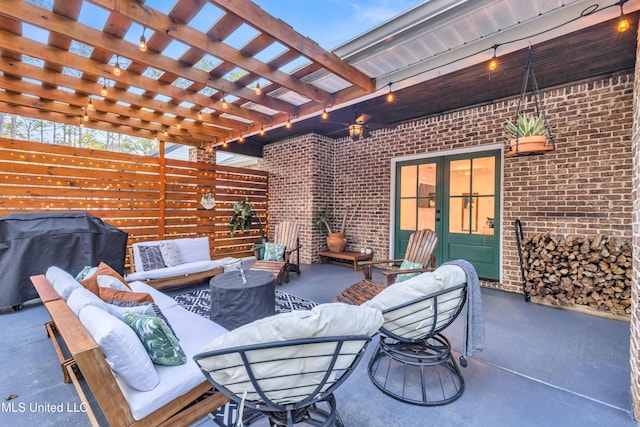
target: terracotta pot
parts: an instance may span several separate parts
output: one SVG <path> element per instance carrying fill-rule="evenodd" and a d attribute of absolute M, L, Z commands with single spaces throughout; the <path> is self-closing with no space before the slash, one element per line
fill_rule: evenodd
<path fill-rule="evenodd" d="M 507 156 L 511 156 L 519 154 L 522 155 L 540 153 L 554 150 L 554 146 L 550 144 L 546 145 L 547 141 L 547 136 L 524 136 L 518 138 L 517 149 L 517 154 L 516 151 L 516 139 L 510 139 L 510 150 L 506 154 Z"/>
<path fill-rule="evenodd" d="M 329 233 L 327 237 L 327 244 L 329 251 L 334 252 L 343 252 L 347 244 L 347 240 L 344 233 Z"/>

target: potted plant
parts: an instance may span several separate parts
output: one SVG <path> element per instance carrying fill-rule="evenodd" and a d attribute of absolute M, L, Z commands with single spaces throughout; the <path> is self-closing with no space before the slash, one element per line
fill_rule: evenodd
<path fill-rule="evenodd" d="M 343 252 L 346 246 L 347 242 L 345 231 L 347 223 L 347 218 L 350 206 L 345 211 L 341 225 L 339 229 L 334 230 L 330 224 L 331 209 L 327 207 L 318 214 L 315 221 L 315 225 L 322 231 L 326 230 L 328 234 L 326 240 L 329 251 L 338 253 L 339 252 Z M 358 209 L 360 202 L 358 202 L 349 218 L 349 222 L 353 217 Z"/>
<path fill-rule="evenodd" d="M 507 155 L 526 154 L 532 154 L 552 150 L 556 147 L 548 140 L 548 131 L 542 114 L 535 116 L 528 116 L 525 113 L 517 118 L 515 123 L 507 119 L 506 128 L 510 146 L 510 149 Z"/>
<path fill-rule="evenodd" d="M 249 229 L 254 221 L 258 224 L 260 236 L 263 244 L 265 242 L 265 238 L 263 229 L 260 218 L 255 212 L 251 203 L 248 199 L 240 201 L 233 204 L 233 210 L 234 212 L 229 223 L 231 236 L 233 237 L 235 232 L 239 230 L 243 232 Z"/>

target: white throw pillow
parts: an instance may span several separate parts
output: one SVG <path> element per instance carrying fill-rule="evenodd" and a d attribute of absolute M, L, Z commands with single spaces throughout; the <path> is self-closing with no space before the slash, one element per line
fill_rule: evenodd
<path fill-rule="evenodd" d="M 252 344 L 288 341 L 303 338 L 361 335 L 372 336 L 377 332 L 383 321 L 381 312 L 376 309 L 339 303 L 320 304 L 309 311 L 294 311 L 260 319 L 229 332 L 206 345 L 202 352 Z M 322 343 L 260 350 L 251 354 L 251 363 L 257 378 L 271 377 L 278 372 L 278 378 L 269 379 L 269 389 L 276 390 L 268 394 L 269 398 L 280 403 L 293 403 L 305 398 L 299 395 L 302 390 L 311 391 L 328 368 L 329 357 L 312 357 L 333 353 L 334 343 Z M 247 373 L 238 354 L 233 353 L 222 356 L 211 357 L 198 360 L 202 367 L 210 372 L 213 379 L 226 386 L 236 394 L 241 394 L 247 389 L 247 399 L 254 400 L 258 398 L 249 381 Z M 350 365 L 364 343 L 363 341 L 345 343 L 343 348 L 355 356 L 344 356 L 338 359 L 335 370 L 344 369 Z M 292 394 L 290 388 L 295 388 L 296 392 Z"/>
<path fill-rule="evenodd" d="M 75 289 L 83 287 L 72 275 L 56 266 L 52 266 L 47 269 L 45 276 L 62 299 L 66 301 Z"/>
<path fill-rule="evenodd" d="M 131 292 L 131 289 L 126 286 L 117 278 L 112 276 L 104 275 L 97 275 L 97 282 L 99 287 L 106 288 L 127 292 Z"/>
<path fill-rule="evenodd" d="M 177 245 L 174 241 L 161 241 L 159 245 L 162 257 L 167 267 L 173 267 L 182 264 L 182 259 L 180 251 Z"/>
<path fill-rule="evenodd" d="M 107 311 L 106 303 L 96 295 L 84 287 L 80 287 L 72 292 L 67 301 L 68 305 L 75 314 L 79 317 L 79 313 L 85 306 L 90 305 L 97 307 L 104 311 Z"/>
<path fill-rule="evenodd" d="M 112 370 L 119 376 L 131 387 L 141 391 L 149 391 L 156 387 L 159 381 L 159 377 L 149 356 L 140 340 L 134 331 L 122 321 L 98 308 L 90 305 L 82 308 L 79 319 L 99 346 Z"/>

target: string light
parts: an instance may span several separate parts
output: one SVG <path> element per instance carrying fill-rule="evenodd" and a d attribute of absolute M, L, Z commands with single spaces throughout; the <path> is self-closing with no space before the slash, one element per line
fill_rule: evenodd
<path fill-rule="evenodd" d="M 389 91 L 386 97 L 387 102 L 391 103 L 392 102 L 394 101 L 394 95 L 391 89 L 392 83 L 388 83 Z"/>
<path fill-rule="evenodd" d="M 116 54 L 116 63 L 113 69 L 113 74 L 116 76 L 120 76 L 121 74 L 121 70 L 119 64 L 119 58 Z"/>
<path fill-rule="evenodd" d="M 228 110 L 228 104 L 226 100 L 226 97 L 223 93 L 222 104 L 222 108 L 226 110 L 227 108 Z"/>
<path fill-rule="evenodd" d="M 496 57 L 496 53 L 498 45 L 495 45 L 493 46 L 494 52 L 492 59 L 491 59 L 488 64 L 488 68 L 490 71 L 494 71 L 496 70 L 498 66 L 498 62 Z"/>
<path fill-rule="evenodd" d="M 292 125 L 290 119 L 290 115 L 285 125 L 286 128 L 289 129 L 290 129 Z"/>
<path fill-rule="evenodd" d="M 139 46 L 139 50 L 143 52 L 147 51 L 147 45 L 145 35 L 146 27 L 143 27 L 143 31 L 141 36 L 140 39 Z"/>
<path fill-rule="evenodd" d="M 95 108 L 94 107 L 92 100 L 92 95 L 89 95 L 88 104 L 87 103 L 87 108 L 91 109 Z"/>
<path fill-rule="evenodd" d="M 107 87 L 106 84 L 106 78 L 103 82 L 103 86 L 101 90 L 101 96 L 103 97 L 107 97 L 108 93 Z"/>
<path fill-rule="evenodd" d="M 619 2 L 620 10 L 620 18 L 618 22 L 617 27 L 618 32 L 623 32 L 627 31 L 630 27 L 629 21 L 628 20 L 624 14 L 623 9 L 623 7 L 624 3 L 628 0 L 622 0 Z"/>
<path fill-rule="evenodd" d="M 181 129 L 181 123 L 179 122 L 177 122 L 176 127 L 177 129 Z"/>
<path fill-rule="evenodd" d="M 262 137 L 265 133 L 265 132 L 263 127 L 261 124 L 261 128 L 259 133 Z"/>
<path fill-rule="evenodd" d="M 88 120 L 89 122 L 89 118 L 87 109 L 83 109 L 84 111 L 83 121 L 87 122 Z"/>
<path fill-rule="evenodd" d="M 164 130 L 164 136 L 168 136 L 168 127 L 165 127 Z"/>
<path fill-rule="evenodd" d="M 203 120 L 203 116 L 202 111 L 199 111 L 198 114 L 198 120 L 202 121 Z"/>
<path fill-rule="evenodd" d="M 326 110 L 326 108 L 324 108 L 321 117 L 323 120 L 327 120 L 329 115 L 328 114 Z"/>
<path fill-rule="evenodd" d="M 84 123 L 82 119 L 80 119 L 79 127 L 82 128 L 84 128 Z"/>
<path fill-rule="evenodd" d="M 244 140 L 244 136 L 241 135 L 238 140 L 240 143 L 244 142 L 245 138 Z"/>
<path fill-rule="evenodd" d="M 255 92 L 256 95 L 261 95 L 262 93 L 262 89 L 261 89 L 259 81 L 258 81 L 256 85 Z"/>

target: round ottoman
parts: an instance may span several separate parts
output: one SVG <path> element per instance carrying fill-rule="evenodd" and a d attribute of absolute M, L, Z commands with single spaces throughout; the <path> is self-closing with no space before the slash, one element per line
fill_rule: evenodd
<path fill-rule="evenodd" d="M 243 284 L 239 271 L 228 272 L 213 277 L 210 281 L 211 306 L 210 319 L 227 329 L 231 330 L 258 319 L 275 314 L 275 278 L 272 274 L 261 271 L 246 270 L 247 283 Z"/>

